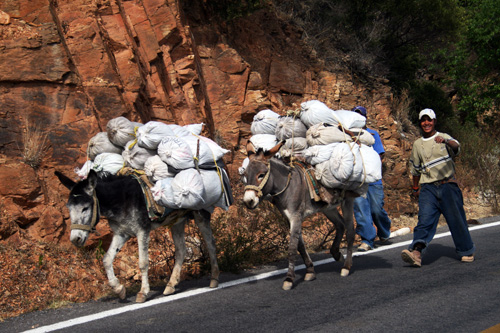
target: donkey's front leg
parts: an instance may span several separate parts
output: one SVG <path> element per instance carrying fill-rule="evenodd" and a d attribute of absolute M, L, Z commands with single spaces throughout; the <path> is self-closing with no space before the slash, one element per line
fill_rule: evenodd
<path fill-rule="evenodd" d="M 121 249 L 125 243 L 130 237 L 126 235 L 114 234 L 110 246 L 103 259 L 103 263 L 107 276 L 109 285 L 110 285 L 114 292 L 118 295 L 120 299 L 125 299 L 126 293 L 126 289 L 119 281 L 116 277 L 114 271 L 113 266 L 113 262 L 117 254 Z"/>
<path fill-rule="evenodd" d="M 136 297 L 136 302 L 141 303 L 145 302 L 150 289 L 148 278 L 149 259 L 148 254 L 148 248 L 150 239 L 150 235 L 149 230 L 142 232 L 137 235 L 139 255 L 139 267 L 141 274 L 141 289 L 138 293 Z"/>
<path fill-rule="evenodd" d="M 283 283 L 282 288 L 284 290 L 291 290 L 295 279 L 295 263 L 297 255 L 298 246 L 299 240 L 301 236 L 302 221 L 296 217 L 291 217 L 293 218 L 289 218 L 290 224 L 290 236 L 288 252 L 288 260 L 289 262 L 287 275 Z"/>

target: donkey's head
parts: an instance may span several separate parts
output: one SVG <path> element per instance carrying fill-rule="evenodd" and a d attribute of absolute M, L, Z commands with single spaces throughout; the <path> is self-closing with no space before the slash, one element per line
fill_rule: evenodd
<path fill-rule="evenodd" d="M 265 153 L 261 148 L 257 152 L 252 143 L 248 142 L 247 148 L 249 163 L 245 170 L 244 175 L 246 182 L 245 191 L 243 200 L 246 206 L 251 209 L 256 208 L 259 203 L 261 198 L 267 194 L 270 189 L 268 181 L 270 174 L 270 166 L 269 161 L 279 150 L 283 144 L 283 141 Z"/>
<path fill-rule="evenodd" d="M 95 189 L 97 182 L 97 175 L 92 169 L 86 179 L 76 183 L 58 171 L 54 172 L 64 186 L 65 185 L 70 191 L 70 195 L 66 205 L 69 210 L 71 223 L 71 230 L 70 239 L 73 244 L 79 247 L 84 245 L 90 232 L 94 230 L 95 226 L 99 220 L 99 207 L 97 198 L 95 193 Z"/>

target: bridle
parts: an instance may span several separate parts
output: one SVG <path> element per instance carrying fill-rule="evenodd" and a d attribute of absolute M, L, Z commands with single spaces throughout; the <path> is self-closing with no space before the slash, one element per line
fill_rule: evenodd
<path fill-rule="evenodd" d="M 94 189 L 92 197 L 93 201 L 93 206 L 92 219 L 90 225 L 85 225 L 81 224 L 71 223 L 70 228 L 72 230 L 82 230 L 86 231 L 91 232 L 91 233 L 96 232 L 96 228 L 95 228 L 98 222 L 100 217 L 99 214 L 99 202 L 97 198 L 95 190 Z"/>
<path fill-rule="evenodd" d="M 250 190 L 252 190 L 256 192 L 258 198 L 261 198 L 263 195 L 262 190 L 268 182 L 270 174 L 271 166 L 270 162 L 267 162 L 267 169 L 268 169 L 263 179 L 260 183 L 259 185 L 246 185 L 244 189 L 245 191 Z M 287 182 L 285 186 L 282 190 L 277 193 L 273 194 L 269 194 L 272 196 L 277 196 L 283 193 L 288 187 L 290 183 L 291 177 L 291 169 L 288 174 Z"/>

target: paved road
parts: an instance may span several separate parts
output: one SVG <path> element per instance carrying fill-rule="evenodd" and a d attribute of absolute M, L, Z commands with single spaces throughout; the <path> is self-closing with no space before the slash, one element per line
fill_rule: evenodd
<path fill-rule="evenodd" d="M 207 289 L 208 279 L 182 282 L 181 290 L 175 295 L 163 297 L 160 290 L 155 290 L 150 300 L 143 304 L 134 304 L 132 295 L 124 303 L 112 298 L 81 304 L 75 304 L 68 308 L 31 313 L 0 323 L 0 332 L 19 332 L 29 330 L 36 332 L 58 331 L 63 332 L 285 332 L 449 332 L 479 332 L 496 326 L 497 332 L 500 327 L 500 254 L 498 248 L 500 233 L 500 217 L 479 220 L 483 224 L 469 228 L 477 247 L 476 260 L 473 264 L 460 263 L 455 254 L 452 241 L 446 229 L 440 229 L 425 255 L 422 268 L 409 267 L 400 259 L 400 252 L 410 243 L 411 235 L 394 239 L 394 243 L 366 253 L 356 255 L 351 276 L 340 278 L 340 264 L 334 262 L 325 254 L 315 254 L 317 279 L 308 283 L 299 279 L 305 274 L 303 269 L 298 270 L 299 281 L 293 290 L 287 292 L 280 290 L 284 276 L 284 266 L 276 265 L 239 275 L 223 274 L 220 289 Z"/>

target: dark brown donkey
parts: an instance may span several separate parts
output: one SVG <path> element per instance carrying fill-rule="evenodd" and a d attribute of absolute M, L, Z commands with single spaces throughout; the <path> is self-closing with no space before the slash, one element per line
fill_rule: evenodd
<path fill-rule="evenodd" d="M 307 183 L 307 176 L 302 168 L 273 157 L 282 145 L 279 144 L 267 152 L 260 150 L 256 153 L 252 144 L 247 144 L 249 163 L 245 170 L 246 186 L 243 201 L 248 208 L 254 209 L 263 198 L 269 199 L 289 222 L 290 228 L 290 238 L 288 251 L 289 269 L 282 288 L 288 290 L 292 289 L 295 276 L 295 263 L 298 250 L 306 266 L 306 273 L 304 280 L 308 281 L 316 279 L 313 263 L 306 249 L 302 236 L 302 223 L 307 216 L 321 212 L 335 225 L 336 233 L 330 252 L 335 260 L 344 263 L 340 276 L 347 276 L 352 266 L 352 248 L 355 236 L 355 232 L 353 220 L 353 199 L 366 191 L 366 186 L 356 193 L 339 189 L 331 189 L 321 188 L 324 194 L 329 195 L 328 199 L 316 201 L 312 198 Z M 345 232 L 347 243 L 347 255 L 345 259 L 340 252 L 340 244 Z M 336 208 L 341 205 L 343 217 Z"/>

